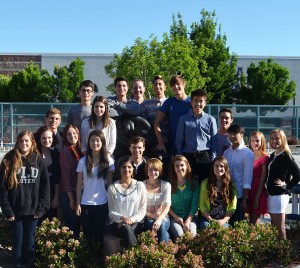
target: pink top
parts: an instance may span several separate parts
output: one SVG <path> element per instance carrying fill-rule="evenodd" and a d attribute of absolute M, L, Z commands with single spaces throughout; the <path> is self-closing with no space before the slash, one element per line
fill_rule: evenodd
<path fill-rule="evenodd" d="M 258 159 L 256 159 L 254 160 L 253 169 L 253 180 L 258 179 L 260 180 L 261 179 L 262 171 L 262 166 L 267 164 L 269 160 L 269 156 L 267 155 L 263 156 Z"/>

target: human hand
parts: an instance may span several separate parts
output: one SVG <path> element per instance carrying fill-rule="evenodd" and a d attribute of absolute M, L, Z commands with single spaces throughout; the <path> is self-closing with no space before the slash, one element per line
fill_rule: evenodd
<path fill-rule="evenodd" d="M 153 230 L 158 231 L 161 225 L 162 221 L 163 220 L 158 219 L 154 222 L 153 226 Z"/>
<path fill-rule="evenodd" d="M 81 208 L 80 204 L 77 204 L 75 210 L 76 215 L 79 216 L 81 215 Z"/>
<path fill-rule="evenodd" d="M 11 222 L 14 221 L 15 221 L 15 217 L 13 216 L 11 217 L 6 219 L 6 220 Z"/>
<path fill-rule="evenodd" d="M 180 217 L 176 217 L 175 220 L 176 222 L 182 226 L 183 226 L 184 222 L 182 218 Z"/>
<path fill-rule="evenodd" d="M 185 232 L 189 230 L 190 228 L 191 219 L 188 217 L 184 223 L 183 226 L 183 231 Z"/>
<path fill-rule="evenodd" d="M 275 187 L 276 186 L 277 186 L 281 187 L 285 189 L 286 187 L 286 185 L 285 181 L 282 180 L 278 178 L 274 180 Z"/>

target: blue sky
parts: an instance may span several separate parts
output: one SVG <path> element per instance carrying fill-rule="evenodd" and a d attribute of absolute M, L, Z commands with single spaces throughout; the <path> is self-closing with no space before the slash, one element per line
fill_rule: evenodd
<path fill-rule="evenodd" d="M 172 21 L 172 14 L 181 13 L 184 21 L 188 26 L 193 22 L 200 22 L 200 12 L 203 8 L 209 11 L 215 10 L 218 21 L 222 26 L 222 31 L 227 37 L 227 44 L 232 52 L 242 55 L 275 56 L 300 56 L 300 35 L 299 31 L 300 25 L 300 0 L 273 1 L 267 0 L 240 1 L 234 0 L 150 0 L 108 0 L 104 1 L 98 0 L 27 0 L 9 1 L 1 1 L 0 6 L 1 13 L 0 18 L 1 34 L 0 53 L 108 53 L 120 53 L 125 46 L 131 46 L 136 38 L 148 39 L 151 33 L 161 39 L 163 32 L 168 32 Z"/>

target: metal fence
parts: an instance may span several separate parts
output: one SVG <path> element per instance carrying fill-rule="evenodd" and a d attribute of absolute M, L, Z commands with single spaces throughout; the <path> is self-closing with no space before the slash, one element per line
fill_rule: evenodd
<path fill-rule="evenodd" d="M 218 114 L 221 109 L 226 107 L 232 109 L 234 116 L 234 123 L 238 123 L 245 127 L 245 136 L 247 137 L 252 131 L 257 130 L 261 131 L 265 134 L 267 139 L 271 130 L 275 128 L 282 128 L 288 137 L 292 137 L 298 139 L 300 135 L 299 130 L 299 112 L 300 106 L 280 106 L 258 105 L 241 105 L 211 104 L 206 106 L 205 111 L 218 119 Z M 0 114 L 1 118 L 0 127 L 0 137 L 1 147 L 10 146 L 14 144 L 17 134 L 24 129 L 29 129 L 33 131 L 37 131 L 37 128 L 45 124 L 45 114 L 49 109 L 54 107 L 62 111 L 62 120 L 61 129 L 66 125 L 67 113 L 70 107 L 76 104 L 62 103 L 0 103 Z"/>

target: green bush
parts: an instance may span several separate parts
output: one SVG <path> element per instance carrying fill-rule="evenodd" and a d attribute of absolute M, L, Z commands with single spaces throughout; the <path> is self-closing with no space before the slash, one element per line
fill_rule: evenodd
<path fill-rule="evenodd" d="M 2 213 L 0 213 L 0 244 L 3 250 L 4 249 L 6 251 L 10 251 L 12 246 L 12 244 L 10 228 L 8 221 L 6 220 L 5 219 Z"/>
<path fill-rule="evenodd" d="M 158 244 L 154 233 L 148 232 L 142 234 L 137 245 L 111 257 L 107 257 L 106 261 L 107 267 L 205 267 L 263 267 L 266 265 L 276 263 L 276 264 L 287 265 L 292 262 L 293 250 L 290 240 L 284 240 L 278 241 L 276 228 L 268 224 L 252 225 L 245 221 L 236 223 L 235 228 L 221 228 L 217 223 L 211 225 L 208 229 L 201 231 L 194 237 L 188 233 L 179 238 L 175 243 L 171 242 Z"/>
<path fill-rule="evenodd" d="M 62 226 L 58 219 L 54 218 L 52 221 L 44 220 L 40 227 L 38 227 L 36 235 L 36 246 L 35 263 L 37 267 L 49 267 L 53 268 L 58 267 L 101 267 L 101 254 L 99 246 L 91 241 L 86 240 L 82 234 L 81 235 L 79 240 L 74 239 L 72 231 L 67 227 Z"/>

